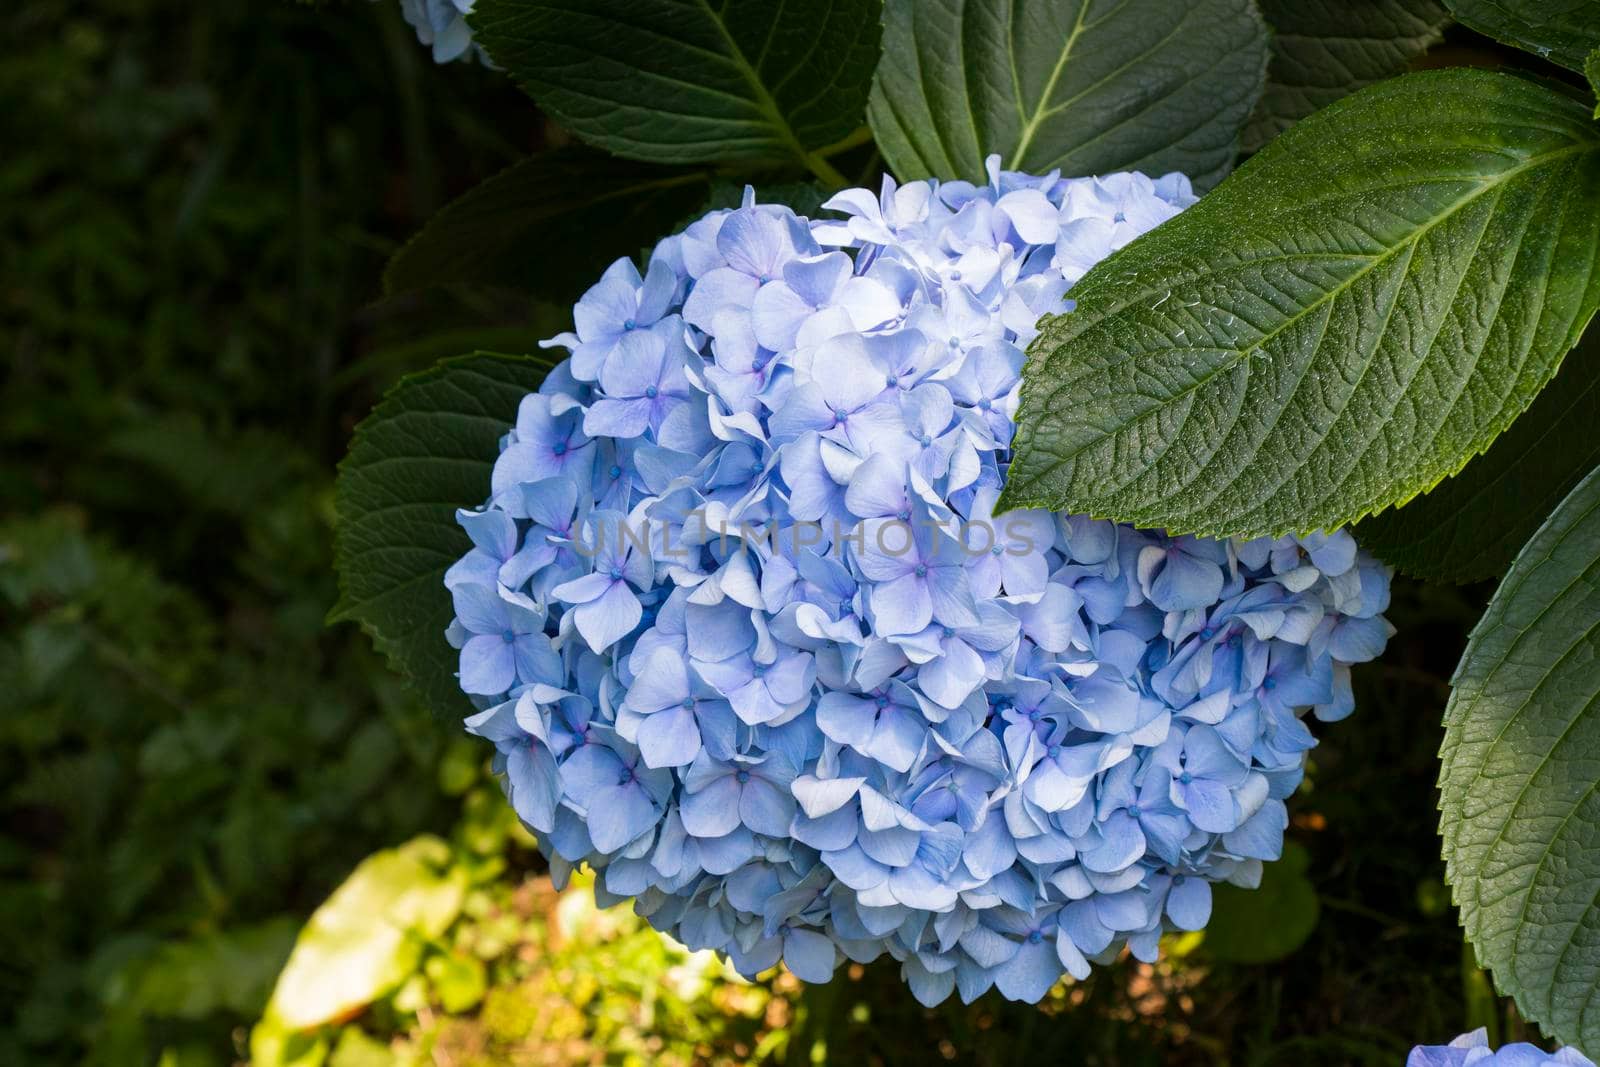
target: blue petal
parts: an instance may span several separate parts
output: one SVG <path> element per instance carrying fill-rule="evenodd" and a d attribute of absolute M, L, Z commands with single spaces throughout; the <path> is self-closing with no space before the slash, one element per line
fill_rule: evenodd
<path fill-rule="evenodd" d="M 1166 910 L 1174 925 L 1181 930 L 1195 931 L 1203 928 L 1209 920 L 1212 902 L 1212 893 L 1210 883 L 1201 878 L 1180 876 L 1174 879 L 1166 903 Z"/>
<path fill-rule="evenodd" d="M 1052 939 L 1024 942 L 1012 958 L 995 969 L 995 986 L 1007 999 L 1037 1004 L 1062 975 L 1064 970 Z"/>
<path fill-rule="evenodd" d="M 614 852 L 651 828 L 659 819 L 660 813 L 642 789 L 635 784 L 623 786 L 613 785 L 599 789 L 589 798 L 588 817 L 588 830 L 595 847 L 601 854 Z"/>
<path fill-rule="evenodd" d="M 790 971 L 803 981 L 814 984 L 821 984 L 829 981 L 837 964 L 837 954 L 831 941 L 820 933 L 803 929 L 791 929 L 783 938 L 783 960 Z"/>
<path fill-rule="evenodd" d="M 740 826 L 740 789 L 736 780 L 728 773 L 697 791 L 685 794 L 680 802 L 679 809 L 685 829 L 693 836 L 705 838 L 722 837 Z M 659 720 L 664 714 L 652 717 Z"/>
<path fill-rule="evenodd" d="M 506 692 L 516 680 L 516 670 L 512 644 L 499 635 L 486 634 L 473 637 L 461 648 L 459 668 L 461 688 L 469 694 L 495 695 Z"/>
<path fill-rule="evenodd" d="M 560 801 L 562 788 L 560 775 L 554 759 L 549 750 L 541 745 L 522 745 L 510 755 L 507 762 L 507 773 L 512 804 L 522 821 L 539 833 L 550 833 L 554 827 L 556 808 Z"/>
<path fill-rule="evenodd" d="M 675 705 L 645 717 L 638 727 L 638 744 L 646 765 L 653 768 L 673 767 L 689 765 L 701 751 L 702 738 L 693 709 Z"/>
<path fill-rule="evenodd" d="M 796 809 L 795 801 L 789 794 L 771 783 L 759 778 L 752 778 L 745 785 L 742 793 L 737 802 L 736 816 L 753 831 L 775 838 L 786 836 Z"/>
<path fill-rule="evenodd" d="M 631 632 L 642 618 L 642 606 L 636 594 L 624 583 L 619 581 L 613 583 L 601 597 L 575 607 L 573 612 L 578 630 L 592 650 L 601 652 Z"/>
<path fill-rule="evenodd" d="M 455 614 L 468 630 L 476 634 L 491 634 L 498 635 L 510 628 L 506 605 L 494 587 L 472 584 L 460 584 L 451 589 Z"/>

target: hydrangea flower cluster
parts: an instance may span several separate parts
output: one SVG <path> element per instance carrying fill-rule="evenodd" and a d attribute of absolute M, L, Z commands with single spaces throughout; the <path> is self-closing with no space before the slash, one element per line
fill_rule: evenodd
<path fill-rule="evenodd" d="M 809 221 L 771 203 L 714 211 L 656 246 L 644 272 L 619 259 L 574 308 L 575 330 L 552 340 L 571 354 L 521 406 L 494 468 L 488 505 L 458 514 L 475 547 L 448 572 L 462 687 L 483 709 L 466 726 L 494 743 L 511 804 L 538 836 L 559 882 L 576 863 L 595 867 L 602 901 L 623 900 L 690 947 L 717 949 L 749 976 L 783 960 L 803 981 L 825 982 L 840 961 L 892 955 L 924 1004 L 998 990 L 1029 1002 L 1126 946 L 1150 961 L 1163 931 L 1203 928 L 1217 880 L 1252 886 L 1281 849 L 1287 809 L 1314 741 L 1304 717 L 1339 720 L 1353 709 L 1348 665 L 1376 657 L 1392 631 L 1384 618 L 1390 574 L 1344 534 L 1229 542 L 1177 537 L 1041 510 L 994 513 L 1007 468 L 1025 344 L 1091 264 L 1194 201 L 1187 179 L 1126 173 L 1081 180 L 1003 172 L 991 158 L 987 184 L 920 182 L 841 192 L 825 205 L 843 218 Z"/>
<path fill-rule="evenodd" d="M 1446 1046 L 1419 1046 L 1413 1049 L 1407 1058 L 1406 1067 L 1547 1067 L 1595 1067 L 1594 1063 L 1575 1049 L 1564 1048 L 1554 1053 L 1548 1053 L 1531 1044 L 1520 1042 L 1506 1045 L 1497 1051 L 1490 1049 L 1486 1029 L 1481 1028 L 1456 1038 Z"/>

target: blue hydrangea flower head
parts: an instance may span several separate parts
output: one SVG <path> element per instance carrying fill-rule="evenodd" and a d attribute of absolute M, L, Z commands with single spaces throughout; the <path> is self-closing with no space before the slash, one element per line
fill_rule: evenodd
<path fill-rule="evenodd" d="M 1419 1046 L 1413 1049 L 1407 1058 L 1406 1067 L 1545 1067 L 1595 1067 L 1594 1063 L 1575 1049 L 1564 1048 L 1554 1053 L 1548 1053 L 1531 1044 L 1518 1042 L 1502 1046 L 1499 1050 L 1490 1050 L 1486 1029 L 1482 1028 L 1456 1038 L 1447 1045 L 1433 1046 Z"/>
<path fill-rule="evenodd" d="M 825 981 L 840 961 L 895 957 L 913 994 L 926 1003 L 988 991 L 1034 1002 L 1065 974 L 1081 978 L 1123 949 L 1151 961 L 1163 932 L 1204 928 L 1217 881 L 1252 887 L 1282 848 L 1287 800 L 1301 780 L 1313 722 L 1351 713 L 1350 666 L 1382 651 L 1390 573 L 1342 532 L 1251 541 L 1208 541 L 1038 510 L 994 513 L 1009 461 L 1024 355 L 1041 315 L 1071 311 L 1070 287 L 1097 261 L 1195 201 L 1182 175 L 1078 178 L 1005 172 L 992 159 L 986 183 L 924 181 L 840 192 L 816 221 L 748 196 L 660 242 L 643 265 L 618 260 L 575 306 L 573 330 L 545 342 L 570 354 L 524 402 L 502 441 L 485 504 L 457 516 L 474 547 L 448 571 L 462 686 L 479 708 L 466 727 L 492 743 L 511 805 L 537 835 L 559 881 L 578 863 L 594 867 L 602 901 L 624 901 L 688 946 L 716 949 L 749 975 L 782 961 L 805 981 Z"/>

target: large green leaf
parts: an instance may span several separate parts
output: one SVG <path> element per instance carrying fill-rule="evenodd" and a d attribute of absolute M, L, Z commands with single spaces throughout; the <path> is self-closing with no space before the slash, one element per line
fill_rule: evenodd
<path fill-rule="evenodd" d="M 860 125 L 879 47 L 881 0 L 657 0 L 479 0 L 469 19 L 481 44 L 550 114 L 583 140 L 625 157 L 664 163 L 796 163 L 844 184 L 816 152 L 848 137 Z"/>
<path fill-rule="evenodd" d="M 1490 444 L 1550 378 L 1600 301 L 1600 134 L 1582 104 L 1523 78 L 1480 71 L 1450 70 L 1401 76 L 1345 98 L 1287 131 L 1197 205 L 1108 258 L 1074 287 L 1075 311 L 1046 320 L 1025 367 L 1017 446 L 1002 504 L 1052 507 L 1182 532 L 1250 536 L 1338 527 L 1424 492 Z"/>
<path fill-rule="evenodd" d="M 385 273 L 385 288 L 390 293 L 460 282 L 487 283 L 522 288 L 556 300 L 575 298 L 614 260 L 655 242 L 708 195 L 710 176 L 707 171 L 643 167 L 584 149 L 550 152 L 524 160 L 470 190 L 444 208 L 392 258 Z"/>
<path fill-rule="evenodd" d="M 445 570 L 471 547 L 453 517 L 457 508 L 478 506 L 487 496 L 499 439 L 512 426 L 521 397 L 536 388 L 549 364 L 544 359 L 480 353 L 443 361 L 433 369 L 402 379 L 359 426 L 340 469 L 336 490 L 336 562 L 342 593 L 329 621 L 357 621 L 436 714 L 456 719 L 472 711 L 456 680 L 457 655 L 443 637 L 454 611 L 442 581 Z"/>
<path fill-rule="evenodd" d="M 1437 0 L 1258 0 L 1259 7 L 1274 32 L 1265 92 L 1243 134 L 1243 148 L 1256 151 L 1289 126 L 1349 93 L 1404 71 L 1410 62 L 1438 41 L 1450 17 Z"/>
<path fill-rule="evenodd" d="M 1498 989 L 1515 997 L 1521 1012 L 1567 1043 L 1600 1049 L 1600 1012 L 1589 1010 L 1600 995 L 1600 712 L 1600 472 L 1582 481 L 1526 546 L 1474 630 L 1456 677 L 1446 718 L 1440 782 L 1443 854 L 1463 925 L 1481 964 L 1493 970 Z"/>
<path fill-rule="evenodd" d="M 1361 523 L 1353 532 L 1362 545 L 1407 574 L 1436 580 L 1469 581 L 1502 577 L 1528 538 L 1579 480 L 1600 461 L 1600 329 L 1590 329 L 1564 361 L 1555 379 L 1483 456 L 1474 459 L 1461 472 L 1397 510 L 1389 511 Z"/>
<path fill-rule="evenodd" d="M 1474 30 L 1580 72 L 1588 53 L 1600 45 L 1600 3 L 1595 0 L 1444 0 L 1457 19 Z"/>
<path fill-rule="evenodd" d="M 439 838 L 422 835 L 396 848 L 379 852 L 362 861 L 339 888 L 314 912 L 299 935 L 265 1011 L 265 1017 L 288 1032 L 308 1030 L 348 1016 L 395 989 L 416 971 L 426 944 L 444 933 L 460 912 L 468 883 L 462 869 L 450 867 L 450 848 Z"/>
<path fill-rule="evenodd" d="M 1133 169 L 1156 173 L 1180 169 L 1204 189 L 1219 180 L 1234 164 L 1240 129 L 1260 94 L 1268 50 L 1266 29 L 1250 0 L 933 0 L 887 0 L 883 52 L 867 115 L 884 157 L 900 178 L 983 179 L 985 156 L 999 152 L 1006 167 L 1040 173 L 1056 168 L 1074 176 Z"/>
<path fill-rule="evenodd" d="M 1592 92 L 1596 97 L 1600 99 L 1600 47 L 1596 47 L 1589 55 L 1585 62 L 1585 73 Z M 1594 113 L 1596 118 L 1600 118 L 1600 101 L 1597 101 L 1597 105 Z"/>

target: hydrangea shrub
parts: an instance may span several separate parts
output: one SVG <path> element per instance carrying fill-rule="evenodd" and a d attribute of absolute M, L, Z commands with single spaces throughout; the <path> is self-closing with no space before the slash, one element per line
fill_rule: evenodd
<path fill-rule="evenodd" d="M 1222 739 L 1277 796 L 1294 741 L 1274 740 L 1303 704 L 1250 700 L 1260 665 L 1242 660 L 1229 697 L 1212 687 L 1220 652 L 1184 628 L 1186 616 L 1276 587 L 1322 604 L 1317 626 L 1376 645 L 1384 628 L 1344 588 L 1376 568 L 1339 537 L 1301 545 L 1322 585 L 1303 588 L 1283 531 L 1355 527 L 1366 549 L 1419 578 L 1504 579 L 1455 676 L 1441 754 L 1440 827 L 1447 870 L 1469 942 L 1524 1015 L 1571 1045 L 1600 1044 L 1592 969 L 1569 967 L 1574 932 L 1595 928 L 1594 851 L 1582 849 L 1592 744 L 1584 729 L 1600 670 L 1562 652 L 1567 634 L 1593 632 L 1600 609 L 1571 592 L 1600 556 L 1590 407 L 1580 386 L 1592 376 L 1600 279 L 1600 131 L 1594 106 L 1600 25 L 1533 3 L 1444 5 L 1469 28 L 1533 54 L 1564 88 L 1480 68 L 1401 72 L 1448 19 L 1443 10 L 1303 20 L 1288 4 L 1134 2 L 1087 21 L 1078 2 L 1041 6 L 1028 33 L 998 32 L 986 5 L 834 0 L 824 5 L 678 5 L 669 0 L 475 0 L 473 53 L 500 66 L 579 141 L 640 163 L 599 189 L 539 160 L 471 191 L 405 248 L 406 281 L 527 280 L 482 244 L 571 265 L 575 247 L 607 259 L 646 238 L 651 190 L 689 191 L 716 173 L 846 185 L 842 170 L 880 160 L 903 181 L 935 174 L 976 182 L 844 194 L 843 224 L 744 206 L 786 235 L 776 245 L 740 221 L 723 252 L 720 214 L 661 246 L 639 269 L 620 264 L 579 307 L 571 359 L 529 426 L 575 416 L 590 467 L 556 533 L 497 487 L 477 532 L 520 562 L 490 584 L 489 619 L 516 614 L 506 650 L 473 649 L 510 688 L 474 694 L 484 710 L 524 697 L 526 657 L 549 646 L 597 723 L 654 762 L 656 740 L 683 741 L 630 698 L 660 626 L 682 626 L 686 684 L 727 696 L 698 615 L 730 598 L 750 611 L 750 691 L 723 717 L 695 712 L 696 756 L 791 763 L 801 819 L 778 837 L 740 821 L 770 867 L 825 877 L 829 916 L 788 923 L 833 938 L 875 907 L 911 908 L 891 936 L 885 911 L 867 940 L 948 977 L 951 958 L 1000 978 L 974 955 L 975 913 L 1045 902 L 1074 918 L 1127 890 L 1048 881 L 1091 868 L 1088 838 L 1122 825 L 1110 811 L 1036 818 L 1038 775 L 1055 743 L 1076 752 L 1097 734 L 1127 735 L 1085 794 L 1175 768 L 1164 741 L 1094 723 L 1089 693 L 1119 672 L 1127 690 L 1166 707 L 1179 734 L 1239 727 L 1238 708 L 1255 707 L 1261 744 Z M 341 478 L 343 617 L 362 620 L 434 700 L 454 691 L 447 646 L 416 654 L 449 616 L 433 552 L 452 507 L 370 442 Z M 899 903 L 910 861 L 884 860 L 878 799 L 852 844 L 901 880 L 841 874 L 857 853 L 804 842 L 810 823 L 872 796 L 912 811 L 926 752 L 900 773 L 886 759 L 919 737 L 958 749 L 984 731 L 1001 744 L 998 783 L 947 834 L 893 823 L 975 880 L 948 910 Z M 683 765 L 656 764 L 669 773 L 657 830 L 591 855 L 620 887 L 626 862 L 650 858 L 641 900 L 666 928 L 682 920 L 652 893 L 722 910 L 708 941 L 769 945 L 774 925 L 730 899 L 644 839 L 679 832 L 691 789 Z M 1135 168 L 1189 173 L 1208 196 L 1079 278 L 1080 268 L 1150 220 L 1087 203 L 1086 184 L 984 173 L 990 152 L 1027 167 L 1106 175 Z M 1041 756 L 1008 748 L 1006 718 L 950 701 L 978 669 L 983 702 L 1026 679 L 1060 690 L 1072 708 Z M 618 516 L 677 534 L 709 517 L 718 536 L 615 552 L 616 579 L 554 593 L 597 569 L 576 544 Z M 1147 844 L 1137 866 L 1156 875 L 1239 877 L 1234 843 L 1185 837 L 1175 864 Z M 1267 660 L 1294 645 L 1311 675 L 1352 662 L 1296 613 L 1253 633 Z M 1115 529 L 1106 557 L 1086 556 L 1085 519 L 1061 518 L 1037 568 L 1028 508 L 1097 516 L 1161 533 Z M 402 0 L 425 42 L 462 55 L 462 0 Z M 977 306 L 977 335 L 904 365 L 913 315 L 963 319 Z M 588 812 L 561 750 L 537 746 L 540 777 L 555 821 Z M 1033 897 L 1016 896 L 1013 874 L 974 871 L 997 810 Z M 967 527 L 1006 533 L 994 561 L 935 566 L 923 553 L 971 549 Z M 899 463 L 911 537 L 881 561 L 864 538 L 899 529 L 887 495 Z M 1250 105 L 1284 129 L 1227 178 Z M 442 441 L 484 410 L 470 387 L 429 417 Z M 1061 620 L 1059 585 L 1085 600 L 1063 652 L 1032 631 Z M 1161 179 L 1127 202 L 1165 215 L 1186 205 L 1179 179 Z M 1081 567 L 1134 594 L 1109 621 Z M 1181 657 L 1212 673 L 1193 693 L 1174 690 L 1163 670 Z M 987 392 L 1028 347 L 1022 401 Z M 812 783 L 859 780 L 839 809 L 818 804 Z M 879 715 L 865 735 L 846 698 L 920 713 Z M 1070 282 L 1073 314 L 1030 322 Z M 1209 589 L 1213 564 L 1225 577 L 1210 606 L 1167 606 Z M 1319 97 L 1283 111 L 1280 88 L 1304 81 Z M 1197 836 L 1226 821 L 1173 802 Z M 794 722 L 809 724 L 816 747 L 779 749 Z M 883 396 L 866 396 L 851 367 L 883 371 Z M 790 718 L 787 693 L 804 681 L 814 699 Z M 475 445 L 453 470 L 477 472 L 490 458 Z M 765 529 L 808 531 L 786 550 Z M 744 270 L 758 247 L 778 273 Z M 910 777 L 883 785 L 860 762 Z M 1117 924 L 1107 949 L 1142 932 Z M 1581 859 L 1553 873 L 1540 856 Z M 500 582 L 526 600 L 500 606 Z"/>
<path fill-rule="evenodd" d="M 825 982 L 840 962 L 892 955 L 924 1004 L 998 988 L 1006 997 L 1035 1002 L 1065 973 L 1080 977 L 1124 947 L 1151 961 L 1163 932 L 1204 927 L 1215 881 L 1251 886 L 1281 850 L 1287 808 L 1314 740 L 1307 719 L 1338 720 L 1353 710 L 1349 665 L 1376 657 L 1392 631 L 1384 618 L 1390 574 L 1343 533 L 1252 540 L 1203 540 L 1037 510 L 994 513 L 1008 466 L 1024 351 L 1044 314 L 1071 308 L 1068 290 L 1094 263 L 1195 200 L 1183 175 L 1038 176 L 1001 171 L 991 157 L 987 184 L 924 181 L 841 192 L 825 205 L 841 218 L 808 220 L 772 203 L 712 212 L 655 247 L 643 271 L 619 259 L 573 309 L 575 329 L 550 341 L 571 354 L 523 404 L 501 447 L 486 506 L 457 515 L 475 547 L 448 572 L 462 689 L 480 706 L 467 729 L 493 742 L 511 804 L 537 835 L 559 881 L 578 863 L 595 867 L 601 900 L 623 901 L 688 946 L 719 950 L 750 976 L 782 960 L 804 981 Z"/>

